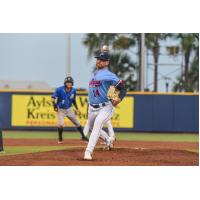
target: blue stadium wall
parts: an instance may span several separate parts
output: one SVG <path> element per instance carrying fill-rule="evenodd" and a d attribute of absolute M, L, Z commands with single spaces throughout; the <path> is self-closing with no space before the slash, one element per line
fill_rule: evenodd
<path fill-rule="evenodd" d="M 133 114 L 134 126 L 131 128 L 115 128 L 115 131 L 144 132 L 178 132 L 199 133 L 199 94 L 170 93 L 166 94 L 156 93 L 132 93 L 127 95 L 134 98 Z M 12 94 L 41 94 L 50 95 L 50 92 L 22 92 L 18 91 L 6 92 L 2 91 L 4 92 L 0 92 L 0 127 L 4 130 L 55 130 L 56 127 L 13 127 L 11 123 L 12 109 L 11 110 L 12 102 Z M 74 127 L 68 127 L 64 130 L 74 130 Z M 80 95 L 86 95 L 85 93 Z"/>

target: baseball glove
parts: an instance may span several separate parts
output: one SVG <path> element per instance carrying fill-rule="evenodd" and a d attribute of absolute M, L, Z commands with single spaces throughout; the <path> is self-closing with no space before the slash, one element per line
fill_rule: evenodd
<path fill-rule="evenodd" d="M 119 95 L 120 91 L 113 86 L 110 86 L 109 90 L 108 91 L 107 96 L 109 100 L 112 100 L 120 102 L 121 100 L 119 97 Z"/>

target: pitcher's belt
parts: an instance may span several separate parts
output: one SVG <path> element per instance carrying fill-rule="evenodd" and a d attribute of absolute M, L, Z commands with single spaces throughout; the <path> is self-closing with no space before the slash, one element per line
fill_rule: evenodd
<path fill-rule="evenodd" d="M 95 104 L 90 104 L 90 106 L 92 106 L 94 108 L 100 108 L 105 106 L 108 105 L 109 102 L 103 102 L 105 103 Z"/>

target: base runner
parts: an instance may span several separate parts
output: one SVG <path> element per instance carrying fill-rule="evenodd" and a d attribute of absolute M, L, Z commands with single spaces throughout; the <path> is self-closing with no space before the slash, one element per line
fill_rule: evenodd
<path fill-rule="evenodd" d="M 64 82 L 64 86 L 57 88 L 52 96 L 52 101 L 54 109 L 57 113 L 58 121 L 58 144 L 63 143 L 63 133 L 64 121 L 64 117 L 68 117 L 77 128 L 77 129 L 80 133 L 83 141 L 88 141 L 88 138 L 84 135 L 83 130 L 83 129 L 81 126 L 79 121 L 74 113 L 72 108 L 72 104 L 74 105 L 77 111 L 77 113 L 80 113 L 76 101 L 76 90 L 73 86 L 72 88 L 74 82 L 72 77 L 69 76 L 65 78 Z M 57 99 L 57 103 L 56 101 Z"/>

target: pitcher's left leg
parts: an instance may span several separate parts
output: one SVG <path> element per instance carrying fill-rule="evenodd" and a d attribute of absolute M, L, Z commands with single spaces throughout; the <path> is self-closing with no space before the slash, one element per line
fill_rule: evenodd
<path fill-rule="evenodd" d="M 109 136 L 115 138 L 115 135 L 112 124 L 111 125 L 111 120 L 107 121 L 106 123 L 108 130 Z"/>
<path fill-rule="evenodd" d="M 115 140 L 116 142 L 116 137 L 114 132 L 113 127 L 111 123 L 111 120 L 107 121 L 106 123 L 108 130 L 108 134 L 109 134 L 112 145 L 113 148 L 113 144 Z"/>
<path fill-rule="evenodd" d="M 109 140 L 109 135 L 102 129 L 101 128 L 100 137 L 101 139 L 106 142 L 107 141 Z"/>

